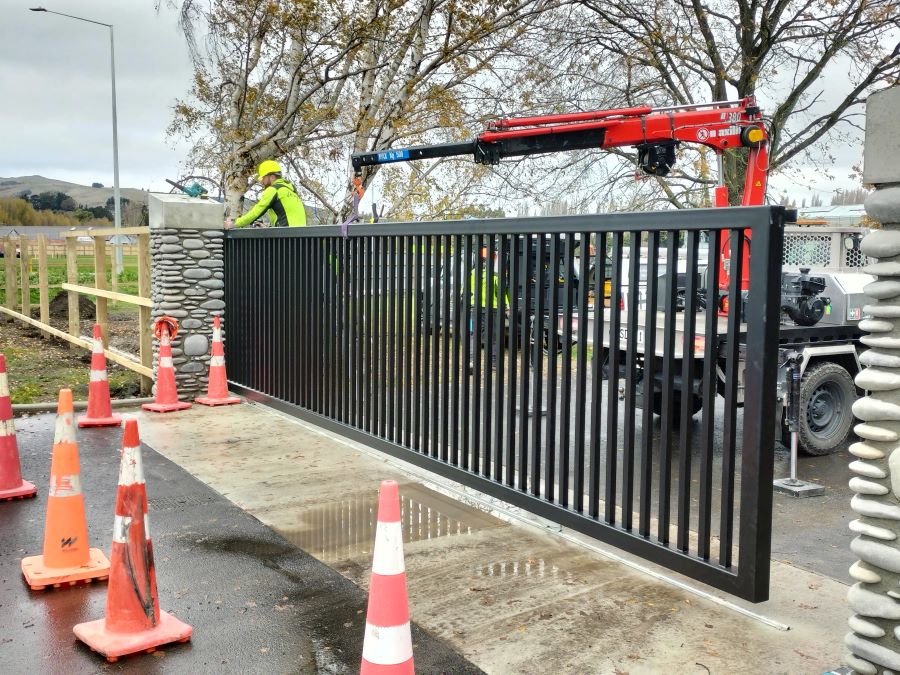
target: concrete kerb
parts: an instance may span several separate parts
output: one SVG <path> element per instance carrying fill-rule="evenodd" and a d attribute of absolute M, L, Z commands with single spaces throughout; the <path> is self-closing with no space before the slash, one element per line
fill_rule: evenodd
<path fill-rule="evenodd" d="M 288 421 L 324 438 L 362 453 L 421 483 L 426 487 L 438 493 L 484 512 L 507 523 L 522 525 L 537 531 L 547 532 L 568 542 L 626 566 L 634 570 L 699 597 L 779 631 L 790 631 L 791 619 L 785 622 L 753 610 L 756 605 L 718 593 L 712 589 L 708 591 L 696 587 L 691 580 L 669 570 L 623 552 L 610 550 L 592 538 L 530 513 L 520 508 L 466 486 L 429 472 L 402 460 L 304 421 L 260 403 L 246 401 L 249 405 Z M 796 568 L 773 560 L 773 582 L 779 568 Z"/>

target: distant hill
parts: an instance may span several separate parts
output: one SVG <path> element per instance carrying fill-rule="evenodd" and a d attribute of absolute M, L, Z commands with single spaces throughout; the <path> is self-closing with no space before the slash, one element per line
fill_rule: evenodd
<path fill-rule="evenodd" d="M 39 194 L 45 192 L 62 192 L 70 196 L 80 205 L 89 207 L 98 206 L 104 206 L 113 195 L 113 187 L 95 188 L 65 181 L 46 178 L 42 176 L 29 176 L 5 178 L 0 177 L 0 198 L 16 196 L 25 190 L 30 190 L 32 194 Z M 133 202 L 147 203 L 149 193 L 140 189 L 130 188 L 120 188 L 121 196 Z"/>

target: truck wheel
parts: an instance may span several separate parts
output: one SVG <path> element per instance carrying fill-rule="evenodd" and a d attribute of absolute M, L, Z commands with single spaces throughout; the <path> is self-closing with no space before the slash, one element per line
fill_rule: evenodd
<path fill-rule="evenodd" d="M 800 447 L 809 454 L 818 456 L 832 453 L 842 445 L 847 438 L 854 420 L 851 407 L 857 396 L 854 381 L 846 369 L 834 363 L 822 362 L 808 369 L 801 380 L 800 389 L 800 430 L 799 437 Z"/>

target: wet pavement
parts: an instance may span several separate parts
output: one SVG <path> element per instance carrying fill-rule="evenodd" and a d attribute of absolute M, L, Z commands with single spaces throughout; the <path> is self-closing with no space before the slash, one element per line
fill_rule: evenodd
<path fill-rule="evenodd" d="M 40 487 L 38 499 L 0 504 L 0 673 L 88 673 L 99 672 L 178 673 L 358 673 L 365 619 L 366 593 L 353 582 L 301 550 L 169 460 L 144 445 L 144 463 L 161 608 L 194 626 L 192 642 L 163 647 L 151 655 L 136 655 L 111 665 L 74 639 L 72 625 L 104 616 L 106 583 L 53 591 L 31 592 L 25 584 L 20 571 L 20 558 L 41 552 L 54 417 L 45 415 L 15 421 L 24 476 Z M 82 478 L 91 545 L 109 551 L 119 461 L 120 429 L 95 429 L 78 431 Z M 413 642 L 417 669 L 421 672 L 474 673 L 482 672 L 444 642 L 413 625 Z M 367 526 L 354 540 L 361 550 L 371 551 L 372 528 Z M 313 544 L 298 533 L 297 543 Z"/>
<path fill-rule="evenodd" d="M 788 632 L 635 570 L 601 553 L 596 542 L 572 543 L 572 532 L 557 533 L 517 522 L 500 509 L 476 501 L 475 491 L 449 484 L 410 466 L 260 406 L 242 405 L 223 411 L 193 409 L 175 417 L 141 417 L 146 439 L 157 449 L 284 536 L 362 587 L 367 585 L 371 559 L 370 540 L 378 482 L 385 477 L 398 479 L 403 503 L 403 526 L 412 618 L 489 673 L 584 672 L 677 673 L 816 673 L 839 664 L 846 625 L 846 585 L 805 565 L 772 561 L 772 600 L 756 605 L 736 601 L 736 606 L 790 627 Z M 809 519 L 823 506 L 802 503 Z M 784 504 L 785 514 L 795 514 L 793 502 Z M 823 522 L 820 535 L 826 542 L 829 525 Z M 807 555 L 796 550 L 783 552 L 786 557 Z M 836 494 L 832 511 L 837 518 L 839 500 Z M 685 580 L 658 567 L 655 571 Z M 797 540 L 802 524 L 790 535 Z M 717 598 L 725 595 L 704 587 Z"/>

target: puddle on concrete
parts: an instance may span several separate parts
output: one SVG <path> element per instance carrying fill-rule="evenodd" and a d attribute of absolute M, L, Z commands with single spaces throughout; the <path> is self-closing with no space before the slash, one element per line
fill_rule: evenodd
<path fill-rule="evenodd" d="M 300 514 L 301 526 L 296 529 L 275 528 L 281 536 L 323 562 L 333 562 L 352 559 L 370 554 L 374 545 L 378 499 L 377 492 L 355 495 Z M 448 537 L 466 536 L 478 531 L 503 525 L 502 521 L 460 504 L 454 500 L 418 485 L 404 485 L 400 487 L 401 517 L 404 543 Z"/>

